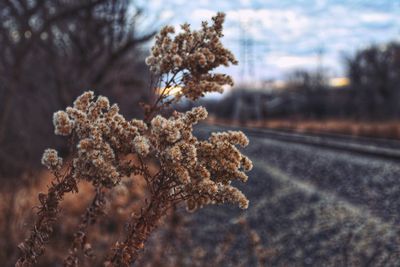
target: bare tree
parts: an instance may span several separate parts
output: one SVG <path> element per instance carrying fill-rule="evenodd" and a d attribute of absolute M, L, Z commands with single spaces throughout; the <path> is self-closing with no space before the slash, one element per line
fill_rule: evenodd
<path fill-rule="evenodd" d="M 365 117 L 373 117 L 377 118 L 398 116 L 400 111 L 397 103 L 400 96 L 399 94 L 400 68 L 400 44 L 396 43 L 390 43 L 386 45 L 374 45 L 368 48 L 357 51 L 353 56 L 349 56 L 345 59 L 346 63 L 348 77 L 350 78 L 351 84 L 354 91 L 354 106 L 358 108 L 359 115 Z"/>
<path fill-rule="evenodd" d="M 308 117 L 315 117 L 320 118 L 326 116 L 326 90 L 328 87 L 328 76 L 325 70 L 320 69 L 316 71 L 310 71 L 303 69 L 298 69 L 288 74 L 287 79 L 287 89 L 293 93 L 296 97 L 296 101 L 290 101 L 293 106 L 289 109 L 301 114 L 296 115 L 302 115 Z M 290 93 L 286 96 L 288 97 L 291 95 Z M 299 104 L 301 108 L 296 107 Z"/>
<path fill-rule="evenodd" d="M 38 157 L 43 149 L 43 141 L 51 137 L 52 129 L 46 126 L 53 110 L 66 105 L 84 90 L 91 89 L 115 99 L 119 98 L 123 111 L 138 112 L 139 108 L 126 104 L 136 102 L 149 96 L 142 81 L 147 74 L 142 66 L 143 58 L 142 45 L 153 37 L 154 32 L 150 31 L 140 33 L 138 22 L 143 18 L 143 10 L 128 0 L 1 0 L 0 6 L 0 177 L 13 174 L 23 166 L 30 167 L 34 164 L 31 160 Z"/>

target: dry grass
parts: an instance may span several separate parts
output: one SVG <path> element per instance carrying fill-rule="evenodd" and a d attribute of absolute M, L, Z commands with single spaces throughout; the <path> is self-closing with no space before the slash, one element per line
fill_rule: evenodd
<path fill-rule="evenodd" d="M 53 179 L 51 172 L 47 171 L 43 171 L 34 175 L 37 182 L 31 183 L 15 188 L 6 188 L 0 191 L 0 213 L 6 216 L 0 216 L 0 231 L 2 238 L 0 244 L 0 262 L 8 266 L 13 266 L 18 255 L 17 246 L 26 236 L 26 231 L 33 222 L 40 202 L 38 198 L 38 192 L 46 192 L 48 185 Z M 105 211 L 107 218 L 98 218 L 102 222 L 92 226 L 90 240 L 100 251 L 99 256 L 107 252 L 105 251 L 118 235 L 113 237 L 112 233 L 123 233 L 124 229 L 124 223 L 130 216 L 132 212 L 140 212 L 141 201 L 145 198 L 146 192 L 143 179 L 134 179 L 135 183 L 130 179 L 126 179 L 122 182 L 126 187 L 117 188 L 106 197 L 110 200 L 106 203 Z M 46 247 L 45 257 L 39 261 L 38 266 L 48 266 L 57 263 L 61 264 L 72 242 L 73 236 L 80 222 L 80 217 L 85 211 L 94 197 L 95 193 L 90 183 L 82 181 L 79 185 L 79 193 L 66 195 L 60 207 L 62 211 L 57 223 L 54 228 L 54 237 L 51 245 Z"/>
<path fill-rule="evenodd" d="M 190 230 L 191 219 L 182 213 L 184 211 L 171 211 L 163 220 L 160 227 L 154 234 L 146 246 L 145 250 L 138 260 L 137 266 L 159 266 L 163 267 L 182 266 L 212 266 L 231 265 L 231 259 L 225 253 L 232 253 L 239 240 L 228 230 L 225 234 L 226 238 L 211 248 L 198 243 L 194 239 Z M 18 243 L 25 237 L 27 226 L 31 225 L 35 219 L 36 209 L 31 208 L 40 204 L 36 193 L 47 191 L 47 185 L 52 179 L 52 174 L 48 171 L 41 171 L 35 175 L 37 182 L 9 190 L 5 189 L 0 191 L 0 212 L 5 216 L 0 216 L 0 260 L 1 266 L 13 266 L 18 256 Z M 89 266 L 102 266 L 103 255 L 108 252 L 109 245 L 115 242 L 118 237 L 124 234 L 124 223 L 130 217 L 132 212 L 140 212 L 141 201 L 147 194 L 145 184 L 130 184 L 127 178 L 126 183 L 128 189 L 115 190 L 109 197 L 113 201 L 108 201 L 105 210 L 106 216 L 99 218 L 101 222 L 91 226 L 89 242 L 94 245 L 95 255 L 85 255 L 83 264 Z M 62 212 L 55 228 L 53 241 L 46 248 L 46 252 L 38 262 L 36 266 L 49 266 L 62 265 L 69 248 L 73 239 L 73 234 L 80 222 L 79 218 L 93 199 L 94 193 L 91 186 L 87 181 L 79 184 L 79 193 L 67 195 L 61 205 Z M 273 250 L 263 246 L 263 240 L 247 223 L 245 219 L 238 220 L 238 225 L 248 237 L 248 251 L 242 259 L 242 267 L 248 263 L 255 262 L 260 266 L 264 266 Z M 143 179 L 134 179 L 138 181 L 143 181 Z"/>

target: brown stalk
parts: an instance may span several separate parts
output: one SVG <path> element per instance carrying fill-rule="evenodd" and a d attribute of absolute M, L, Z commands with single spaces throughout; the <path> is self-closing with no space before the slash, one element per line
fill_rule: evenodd
<path fill-rule="evenodd" d="M 31 266 L 36 263 L 38 258 L 44 253 L 44 245 L 50 240 L 50 236 L 53 232 L 53 228 L 59 212 L 59 204 L 65 194 L 71 192 L 78 192 L 77 182 L 72 176 L 72 169 L 70 169 L 62 179 L 55 179 L 56 181 L 52 182 L 47 194 L 39 193 L 39 199 L 40 203 L 38 207 L 39 211 L 37 213 L 38 217 L 32 229 L 29 237 L 24 241 L 18 247 L 22 253 L 16 264 L 17 267 L 21 266 L 22 267 Z"/>
<path fill-rule="evenodd" d="M 77 230 L 74 235 L 72 245 L 69 251 L 69 255 L 65 258 L 64 262 L 64 266 L 68 267 L 79 266 L 79 261 L 78 254 L 79 250 L 83 250 L 85 255 L 89 257 L 93 256 L 92 254 L 91 245 L 87 241 L 88 230 L 89 226 L 95 224 L 98 217 L 104 214 L 104 209 L 106 202 L 104 189 L 100 186 L 96 188 L 96 193 L 90 205 L 86 210 L 84 214 L 81 216 L 81 220 Z"/>
<path fill-rule="evenodd" d="M 150 202 L 145 210 L 142 211 L 139 217 L 133 218 L 128 227 L 128 235 L 124 242 L 115 244 L 112 252 L 105 264 L 105 266 L 131 266 L 138 258 L 140 252 L 144 247 L 144 245 L 150 235 L 157 226 L 159 219 L 166 213 L 167 209 L 166 207 L 168 202 L 165 196 L 162 195 L 163 192 L 157 191 L 152 197 Z"/>

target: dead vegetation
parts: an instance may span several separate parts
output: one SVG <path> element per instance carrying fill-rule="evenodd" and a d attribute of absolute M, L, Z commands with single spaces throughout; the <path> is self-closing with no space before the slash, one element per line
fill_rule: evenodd
<path fill-rule="evenodd" d="M 211 25 L 204 21 L 199 31 L 191 30 L 188 24 L 181 25 L 182 32 L 175 34 L 172 27 L 167 26 L 160 31 L 150 56 L 146 61 L 153 73 L 151 88 L 157 97 L 151 103 L 142 103 L 145 116 L 144 120 L 133 119 L 128 120 L 121 114 L 117 104 L 110 104 L 108 98 L 96 95 L 91 91 L 85 92 L 74 101 L 72 106 L 53 114 L 55 134 L 67 137 L 70 149 L 69 157 L 61 158 L 57 150 L 48 148 L 44 151 L 41 162 L 51 173 L 45 189 L 39 195 L 34 210 L 35 215 L 21 216 L 25 224 L 23 228 L 31 228 L 26 238 L 18 246 L 20 252 L 15 266 L 29 266 L 59 262 L 66 266 L 130 266 L 139 260 L 147 241 L 163 222 L 168 214 L 174 216 L 174 210 L 186 206 L 187 210 L 194 211 L 207 205 L 232 203 L 245 210 L 249 205 L 245 195 L 230 182 L 235 180 L 246 182 L 248 178 L 245 172 L 252 170 L 252 162 L 238 150 L 237 146 L 245 147 L 248 143 L 247 137 L 241 132 L 231 131 L 211 134 L 210 138 L 201 140 L 193 135 L 193 126 L 208 116 L 205 108 L 198 107 L 184 113 L 169 110 L 171 104 L 177 102 L 183 97 L 195 100 L 208 92 L 222 91 L 224 86 L 233 83 L 228 75 L 213 72 L 218 66 L 238 63 L 232 53 L 223 47 L 221 42 L 224 14 L 218 12 Z M 251 233 L 251 239 L 257 255 L 262 254 L 258 237 Z M 168 91 L 169 87 L 182 88 L 177 95 L 170 95 Z M 11 213 L 15 208 L 13 203 L 10 208 Z M 11 193 L 12 198 L 16 201 L 16 195 Z M 5 227 L 12 227 L 9 221 Z"/>

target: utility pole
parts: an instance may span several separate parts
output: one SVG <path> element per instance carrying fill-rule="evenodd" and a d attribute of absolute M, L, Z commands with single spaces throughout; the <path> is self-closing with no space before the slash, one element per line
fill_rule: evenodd
<path fill-rule="evenodd" d="M 325 50 L 323 46 L 321 45 L 317 50 L 317 66 L 316 73 L 318 81 L 318 86 L 321 86 L 323 82 L 324 76 L 324 72 L 323 59 L 325 52 Z"/>
<path fill-rule="evenodd" d="M 251 21 L 245 21 L 241 20 L 239 25 L 240 33 L 239 43 L 240 51 L 240 64 L 241 68 L 240 73 L 240 79 L 242 84 L 246 83 L 247 79 L 250 78 L 254 79 L 255 75 L 255 70 L 254 63 L 255 65 L 254 56 L 254 42 L 252 36 L 248 33 L 251 28 Z"/>

